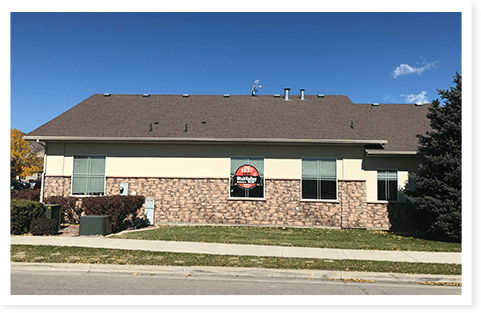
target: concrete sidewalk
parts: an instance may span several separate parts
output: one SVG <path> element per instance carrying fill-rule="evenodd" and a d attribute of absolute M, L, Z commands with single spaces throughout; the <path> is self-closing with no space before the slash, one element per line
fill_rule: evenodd
<path fill-rule="evenodd" d="M 461 264 L 462 260 L 462 253 L 438 252 L 394 251 L 365 250 L 331 249 L 253 245 L 187 242 L 165 241 L 134 240 L 130 239 L 113 239 L 97 236 L 68 237 L 38 236 L 12 236 L 10 240 L 11 244 L 28 245 L 39 245 L 85 247 L 96 248 L 139 250 L 163 252 L 192 253 L 226 255 L 238 255 L 271 257 L 327 259 L 362 260 L 425 263 L 442 263 Z"/>

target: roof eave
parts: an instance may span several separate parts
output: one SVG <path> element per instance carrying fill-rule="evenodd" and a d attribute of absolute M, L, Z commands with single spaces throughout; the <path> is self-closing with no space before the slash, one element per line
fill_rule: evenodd
<path fill-rule="evenodd" d="M 138 142 L 147 143 L 207 143 L 211 144 L 215 143 L 222 144 L 234 143 L 239 144 L 319 144 L 344 145 L 356 145 L 360 146 L 369 145 L 382 145 L 387 144 L 387 140 L 362 140 L 340 139 L 294 139 L 272 138 L 190 138 L 168 137 L 88 137 L 66 136 L 38 136 L 28 135 L 23 137 L 23 138 L 28 141 L 61 142 L 120 142 L 125 143 L 129 142 L 140 143 Z"/>
<path fill-rule="evenodd" d="M 369 157 L 394 157 L 398 156 L 407 157 L 413 156 L 411 157 L 418 157 L 423 155 L 418 152 L 419 151 L 392 151 L 386 150 L 370 149 L 366 149 L 365 151 L 365 155 Z"/>

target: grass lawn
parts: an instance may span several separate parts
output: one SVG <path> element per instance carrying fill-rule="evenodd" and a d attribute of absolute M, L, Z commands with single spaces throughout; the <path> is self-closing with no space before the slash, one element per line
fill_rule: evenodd
<path fill-rule="evenodd" d="M 110 237 L 114 238 L 177 241 L 246 244 L 305 247 L 350 249 L 381 250 L 424 251 L 439 252 L 461 252 L 461 244 L 453 243 L 430 241 L 379 230 L 341 229 L 311 228 L 269 227 L 235 226 L 161 226 L 154 230 L 138 231 Z"/>
<path fill-rule="evenodd" d="M 283 269 L 326 270 L 353 271 L 425 274 L 461 275 L 461 265 L 455 264 L 441 264 L 373 261 L 351 260 L 342 260 L 266 257 L 236 256 L 157 252 L 114 249 L 106 249 L 71 247 L 16 245 L 11 245 L 11 262 L 63 263 L 117 264 L 175 266 L 212 266 L 235 267 L 245 267 Z"/>

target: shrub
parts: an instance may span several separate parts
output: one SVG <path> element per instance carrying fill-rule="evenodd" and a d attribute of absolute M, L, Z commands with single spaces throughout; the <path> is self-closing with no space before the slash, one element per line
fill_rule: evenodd
<path fill-rule="evenodd" d="M 12 191 L 11 194 L 11 199 L 24 199 L 34 201 L 40 201 L 40 189 L 23 189 L 25 190 L 17 191 Z"/>
<path fill-rule="evenodd" d="M 58 231 L 58 222 L 57 220 L 45 217 L 41 217 L 41 218 L 34 220 L 31 224 L 30 229 L 30 233 L 35 236 L 42 236 L 55 235 Z"/>
<path fill-rule="evenodd" d="M 145 201 L 145 197 L 141 196 L 124 196 L 116 195 L 114 196 L 92 197 L 87 197 L 82 199 L 82 206 L 85 214 L 90 215 L 111 215 L 113 220 L 112 231 L 115 232 L 131 227 L 139 226 L 139 219 L 137 216 Z"/>
<path fill-rule="evenodd" d="M 62 221 L 66 222 L 70 224 L 79 224 L 79 220 L 83 210 L 81 206 L 77 205 L 78 198 L 74 197 L 52 196 L 44 199 L 44 203 L 49 204 L 57 204 L 61 205 L 61 213 Z"/>
<path fill-rule="evenodd" d="M 44 205 L 38 202 L 22 199 L 12 199 L 11 202 L 11 234 L 19 235 L 24 234 L 29 232 L 32 221 L 39 218 L 44 216 L 45 212 Z"/>

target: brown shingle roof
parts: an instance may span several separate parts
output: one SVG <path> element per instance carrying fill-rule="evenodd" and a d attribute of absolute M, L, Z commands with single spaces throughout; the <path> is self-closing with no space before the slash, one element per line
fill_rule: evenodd
<path fill-rule="evenodd" d="M 197 138 L 225 138 L 238 139 L 242 138 L 295 139 L 383 140 L 388 140 L 385 149 L 391 151 L 412 151 L 417 149 L 418 141 L 415 134 L 423 134 L 430 129 L 426 115 L 428 106 L 417 107 L 413 104 L 381 105 L 377 108 L 367 104 L 353 104 L 347 96 L 327 95 L 322 98 L 315 96 L 305 96 L 305 100 L 300 100 L 298 96 L 292 96 L 290 101 L 265 95 L 252 96 L 244 95 L 232 95 L 226 98 L 221 95 L 191 95 L 187 98 L 180 95 L 151 95 L 147 97 L 140 95 L 109 95 L 95 94 L 32 132 L 26 137 L 45 136 L 100 137 Z"/>

